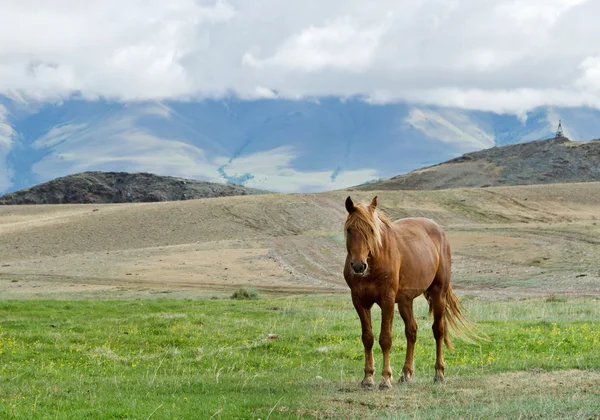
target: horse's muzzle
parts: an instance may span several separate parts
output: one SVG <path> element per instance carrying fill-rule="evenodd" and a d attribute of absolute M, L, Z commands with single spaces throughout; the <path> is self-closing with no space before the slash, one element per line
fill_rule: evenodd
<path fill-rule="evenodd" d="M 359 276 L 363 276 L 366 274 L 368 266 L 366 263 L 358 263 L 350 262 L 350 264 L 351 270 L 353 274 Z"/>

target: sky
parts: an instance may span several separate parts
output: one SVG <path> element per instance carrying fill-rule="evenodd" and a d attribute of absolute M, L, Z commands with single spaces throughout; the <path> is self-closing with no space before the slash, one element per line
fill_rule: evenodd
<path fill-rule="evenodd" d="M 0 19 L 0 94 L 52 102 L 75 95 L 90 99 L 105 98 L 126 101 L 172 99 L 186 100 L 235 95 L 247 99 L 276 97 L 295 98 L 360 95 L 373 104 L 402 101 L 521 115 L 540 105 L 600 107 L 600 24 L 600 0 L 413 0 L 399 1 L 311 0 L 295 1 L 269 0 L 107 0 L 100 2 L 73 0 L 2 0 Z"/>

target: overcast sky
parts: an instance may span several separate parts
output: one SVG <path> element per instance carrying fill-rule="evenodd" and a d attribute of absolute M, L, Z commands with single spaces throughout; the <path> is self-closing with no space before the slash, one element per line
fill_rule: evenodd
<path fill-rule="evenodd" d="M 600 0 L 416 0 L 398 1 L 310 0 L 294 1 L 272 0 L 224 0 L 220 1 L 164 0 L 0 0 L 0 93 L 52 100 L 78 92 L 88 98 L 106 97 L 119 100 L 200 98 L 235 94 L 244 98 L 275 97 L 293 98 L 326 95 L 364 95 L 374 102 L 403 100 L 518 114 L 540 105 L 578 106 L 585 105 L 600 107 Z"/>

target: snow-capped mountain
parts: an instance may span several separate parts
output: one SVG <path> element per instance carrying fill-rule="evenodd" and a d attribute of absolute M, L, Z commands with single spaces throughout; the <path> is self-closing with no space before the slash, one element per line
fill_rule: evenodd
<path fill-rule="evenodd" d="M 584 108 L 539 108 L 528 114 L 527 118 L 483 112 L 405 104 L 370 104 L 360 99 L 323 98 L 297 101 L 274 99 L 248 101 L 233 99 L 192 102 L 148 102 L 126 103 L 70 99 L 60 103 L 32 103 L 17 97 L 0 97 L 0 192 L 4 193 L 20 189 L 64 175 L 90 170 L 107 171 L 148 172 L 210 181 L 236 183 L 256 188 L 287 192 L 319 191 L 343 188 L 379 178 L 388 177 L 447 160 L 465 153 L 495 146 L 546 138 L 554 135 L 559 117 L 563 120 L 565 135 L 575 141 L 600 137 L 600 111 Z"/>

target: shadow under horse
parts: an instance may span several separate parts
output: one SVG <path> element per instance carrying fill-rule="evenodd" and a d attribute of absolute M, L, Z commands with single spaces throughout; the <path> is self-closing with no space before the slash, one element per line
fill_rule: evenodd
<path fill-rule="evenodd" d="M 375 303 L 381 307 L 382 321 L 379 342 L 383 355 L 382 377 L 379 388 L 387 389 L 392 387 L 392 371 L 390 365 L 390 351 L 392 344 L 392 330 L 395 303 L 405 324 L 405 333 L 407 341 L 406 356 L 400 380 L 404 382 L 410 381 L 414 372 L 414 350 L 417 334 L 417 324 L 414 317 L 413 300 L 422 293 L 429 304 L 429 314 L 433 313 L 433 333 L 436 343 L 435 382 L 444 380 L 443 342 L 450 350 L 452 346 L 448 332 L 448 325 L 459 333 L 459 323 L 470 333 L 469 321 L 465 318 L 459 301 L 451 288 L 451 249 L 444 231 L 438 224 L 428 218 L 405 218 L 392 221 L 378 210 L 376 195 L 369 205 L 355 204 L 349 196 L 344 204 L 348 213 L 344 228 L 348 255 L 344 267 L 344 277 L 351 291 L 352 301 L 360 319 L 365 356 L 363 387 L 374 387 L 374 363 L 372 350 L 374 342 L 371 319 L 371 308 Z"/>

